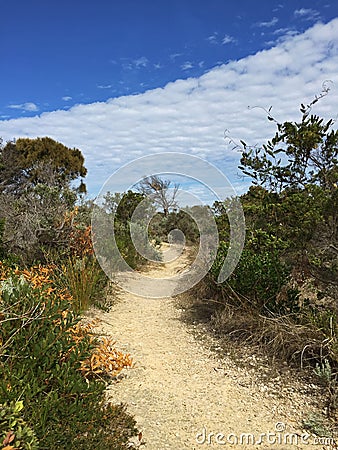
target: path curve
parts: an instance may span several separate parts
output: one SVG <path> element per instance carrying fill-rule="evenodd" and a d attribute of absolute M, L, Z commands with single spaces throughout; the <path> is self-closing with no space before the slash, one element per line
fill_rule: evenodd
<path fill-rule="evenodd" d="M 107 396 L 115 403 L 123 402 L 136 419 L 143 436 L 140 447 L 146 450 L 166 450 L 231 448 L 248 449 L 315 449 L 330 448 L 315 444 L 314 436 L 302 436 L 304 432 L 300 427 L 301 419 L 315 407 L 309 397 L 309 386 L 290 384 L 289 378 L 284 380 L 282 375 L 267 383 L 255 380 L 255 366 L 260 361 L 253 359 L 253 372 L 237 366 L 229 356 L 220 357 L 200 340 L 195 338 L 191 328 L 181 320 L 182 311 L 176 307 L 174 298 L 152 299 L 140 297 L 121 291 L 118 301 L 108 313 L 96 312 L 96 317 L 100 318 L 99 334 L 112 336 L 117 342 L 118 348 L 131 354 L 136 366 L 126 371 L 123 379 L 110 385 L 107 390 Z M 146 276 L 167 276 L 182 270 L 188 262 L 188 254 L 183 254 L 179 259 L 149 269 Z"/>

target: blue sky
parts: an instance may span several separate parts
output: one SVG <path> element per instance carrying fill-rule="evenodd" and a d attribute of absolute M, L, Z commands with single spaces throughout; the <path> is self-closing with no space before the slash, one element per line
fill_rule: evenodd
<path fill-rule="evenodd" d="M 92 1 L 0 0 L 0 12 L 3 19 L 0 31 L 1 70 L 0 75 L 0 135 L 6 140 L 23 136 L 35 137 L 48 135 L 70 146 L 80 148 L 84 153 L 88 170 L 87 183 L 90 193 L 95 194 L 105 179 L 121 165 L 152 152 L 181 151 L 197 155 L 214 163 L 243 191 L 244 183 L 236 176 L 239 154 L 224 137 L 226 133 L 234 140 L 244 139 L 254 144 L 270 137 L 273 130 L 260 109 L 248 109 L 248 106 L 272 107 L 279 119 L 296 118 L 299 103 L 308 101 L 319 92 L 324 81 L 330 80 L 331 93 L 318 105 L 318 112 L 331 117 L 337 116 L 338 54 L 338 5 L 336 0 L 238 1 L 216 0 Z"/>

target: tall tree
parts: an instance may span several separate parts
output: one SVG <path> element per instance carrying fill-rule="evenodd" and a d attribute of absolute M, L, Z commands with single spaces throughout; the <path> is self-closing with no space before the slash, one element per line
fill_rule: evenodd
<path fill-rule="evenodd" d="M 179 187 L 179 184 L 173 183 L 169 180 L 162 180 L 158 175 L 153 175 L 143 179 L 139 184 L 138 189 L 139 187 L 140 192 L 146 196 L 162 209 L 165 217 L 169 215 L 170 208 L 171 209 L 177 208 L 177 203 L 176 198 Z"/>
<path fill-rule="evenodd" d="M 271 109 L 267 111 L 269 120 L 276 122 L 277 130 L 274 137 L 261 147 L 250 147 L 241 141 L 244 147 L 242 154 L 240 168 L 244 174 L 249 175 L 257 186 L 251 188 L 241 199 L 246 215 L 246 221 L 248 230 L 246 248 L 256 255 L 275 252 L 283 263 L 287 262 L 297 283 L 303 283 L 308 276 L 314 278 L 322 297 L 324 292 L 330 297 L 338 297 L 337 274 L 338 218 L 338 130 L 334 129 L 334 121 L 324 119 L 312 113 L 312 106 L 327 94 L 329 90 L 325 89 L 307 105 L 300 105 L 301 119 L 298 121 L 287 121 L 279 124 L 270 114 Z"/>
<path fill-rule="evenodd" d="M 0 146 L 0 191 L 19 195 L 23 192 L 31 189 L 40 184 L 57 187 L 65 187 L 78 178 L 86 176 L 87 170 L 84 166 L 84 158 L 80 150 L 75 148 L 71 149 L 60 143 L 48 137 L 32 139 L 25 138 L 13 142 L 9 142 L 4 146 Z M 82 181 L 79 188 L 81 192 L 85 191 L 85 186 Z"/>
<path fill-rule="evenodd" d="M 30 261 L 43 256 L 43 248 L 67 246 L 64 229 L 65 219 L 68 213 L 74 206 L 79 193 L 85 192 L 85 185 L 82 181 L 77 188 L 73 185 L 77 178 L 85 176 L 87 171 L 84 165 L 84 158 L 80 150 L 69 148 L 50 138 L 46 137 L 34 139 L 19 139 L 15 142 L 10 142 L 0 147 L 0 221 L 4 220 L 5 225 L 3 236 L 5 249 L 20 256 L 24 261 Z"/>
<path fill-rule="evenodd" d="M 333 191 L 337 188 L 338 176 L 338 131 L 332 129 L 334 120 L 325 121 L 317 115 L 310 114 L 312 106 L 328 92 L 324 91 L 320 96 L 315 98 L 308 106 L 302 104 L 300 108 L 302 115 L 300 122 L 287 121 L 279 124 L 271 115 L 269 110 L 268 120 L 276 122 L 277 130 L 273 138 L 261 147 L 250 147 L 241 141 L 245 149 L 242 153 L 240 170 L 254 179 L 254 184 L 259 184 L 279 193 L 286 188 L 301 189 L 309 185 L 318 185 L 328 191 Z"/>

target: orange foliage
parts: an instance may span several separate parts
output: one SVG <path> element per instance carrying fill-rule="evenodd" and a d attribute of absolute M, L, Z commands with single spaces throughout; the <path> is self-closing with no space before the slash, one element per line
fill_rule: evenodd
<path fill-rule="evenodd" d="M 76 207 L 71 211 L 66 213 L 64 219 L 64 223 L 62 224 L 62 228 L 70 230 L 69 233 L 69 244 L 71 251 L 72 255 L 82 258 L 85 256 L 93 255 L 94 252 L 92 242 L 91 236 L 92 230 L 90 225 L 85 227 L 78 221 L 76 219 L 80 210 Z"/>
<path fill-rule="evenodd" d="M 58 228 L 62 230 L 64 235 L 64 239 L 67 243 L 71 253 L 73 255 L 81 258 L 85 256 L 93 255 L 94 252 L 92 243 L 91 234 L 91 226 L 85 226 L 81 220 L 81 217 L 79 217 L 79 207 L 77 206 L 70 211 L 67 211 L 57 224 Z"/>
<path fill-rule="evenodd" d="M 72 338 L 75 344 L 79 343 L 83 340 L 86 335 L 90 336 L 92 342 L 94 338 L 92 329 L 97 325 L 98 321 L 99 320 L 92 320 L 92 321 L 85 323 L 83 323 L 79 322 L 68 331 L 72 334 Z"/>
<path fill-rule="evenodd" d="M 5 264 L 2 264 L 4 263 L 0 261 L 0 281 L 6 279 L 8 275 L 9 269 Z"/>
<path fill-rule="evenodd" d="M 93 377 L 113 377 L 119 374 L 123 368 L 134 366 L 131 356 L 115 349 L 115 341 L 109 338 L 103 338 L 99 340 L 94 336 L 93 329 L 99 321 L 95 320 L 87 323 L 79 322 L 68 331 L 71 335 L 74 344 L 67 355 L 62 355 L 66 360 L 69 355 L 84 338 L 89 335 L 90 341 L 94 344 L 95 348 L 90 357 L 81 363 L 80 371 L 86 378 Z M 59 298 L 71 301 L 72 297 L 66 290 L 53 287 L 53 272 L 56 267 L 52 265 L 45 267 L 40 265 L 27 269 L 21 270 L 15 268 L 14 273 L 19 276 L 23 275 L 26 280 L 32 284 L 34 288 L 44 288 L 44 293 L 49 296 L 52 294 L 57 295 Z M 4 266 L 0 261 L 0 279 L 5 279 L 11 271 Z M 64 310 L 61 318 L 53 322 L 56 326 L 61 320 L 66 318 L 70 311 Z M 89 237 L 90 230 L 88 226 L 86 237 Z"/>
<path fill-rule="evenodd" d="M 59 289 L 52 287 L 53 283 L 53 273 L 56 268 L 52 263 L 51 265 L 45 266 L 40 265 L 32 267 L 28 269 L 20 269 L 16 268 L 13 272 L 15 275 L 20 276 L 22 275 L 28 282 L 32 284 L 33 288 L 38 289 L 44 288 L 44 294 L 48 296 L 54 293 L 62 300 L 71 301 L 73 298 L 66 289 Z M 0 261 L 0 280 L 5 280 L 9 275 L 12 269 L 6 268 Z"/>
<path fill-rule="evenodd" d="M 40 288 L 45 287 L 45 285 L 52 285 L 52 280 L 50 277 L 53 271 L 54 266 L 49 266 L 45 267 L 45 266 L 38 265 L 30 268 L 29 270 L 27 269 L 21 270 L 17 269 L 13 272 L 17 275 L 23 275 L 26 280 L 31 283 L 34 288 Z M 50 286 L 47 293 L 49 294 L 55 291 Z"/>
<path fill-rule="evenodd" d="M 117 350 L 115 347 L 116 342 L 109 338 L 101 338 L 100 343 L 89 358 L 81 363 L 81 367 L 80 369 L 82 373 L 86 378 L 91 377 L 101 377 L 107 375 L 111 377 L 117 376 L 122 370 L 124 368 L 133 366 L 133 361 L 130 355 Z"/>
<path fill-rule="evenodd" d="M 15 446 L 9 445 L 10 444 L 15 440 L 15 434 L 12 432 L 14 431 L 9 431 L 4 439 L 2 444 L 3 446 L 2 450 L 17 450 Z"/>
<path fill-rule="evenodd" d="M 70 349 L 70 353 L 84 338 L 84 337 L 89 335 L 91 342 L 95 344 L 96 346 L 91 356 L 82 362 L 81 365 L 80 370 L 84 377 L 89 378 L 115 377 L 125 368 L 133 366 L 133 361 L 130 354 L 126 354 L 116 349 L 115 344 L 116 342 L 109 338 L 102 338 L 98 340 L 94 337 L 93 328 L 98 325 L 99 319 L 98 319 L 85 323 L 80 322 L 69 330 L 75 345 Z"/>
<path fill-rule="evenodd" d="M 88 226 L 84 229 L 80 228 L 74 228 L 70 234 L 71 242 L 71 247 L 73 255 L 82 258 L 85 256 L 93 255 L 94 252 L 92 243 L 91 234 L 92 231 L 91 226 Z"/>

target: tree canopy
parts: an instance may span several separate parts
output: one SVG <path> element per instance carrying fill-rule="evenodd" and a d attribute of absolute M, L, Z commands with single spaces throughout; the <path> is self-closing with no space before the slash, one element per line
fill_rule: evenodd
<path fill-rule="evenodd" d="M 303 188 L 310 184 L 318 185 L 326 190 L 331 191 L 336 188 L 338 180 L 338 131 L 331 129 L 334 123 L 333 119 L 326 121 L 317 115 L 310 114 L 312 107 L 325 93 L 316 98 L 308 105 L 302 104 L 300 108 L 302 115 L 300 122 L 288 121 L 279 124 L 271 115 L 269 110 L 268 120 L 277 122 L 277 130 L 275 136 L 261 147 L 251 147 L 241 140 L 244 147 L 242 154 L 240 170 L 254 179 L 254 184 L 259 184 L 278 193 L 286 188 Z"/>
<path fill-rule="evenodd" d="M 79 177 L 84 177 L 87 171 L 84 165 L 84 158 L 80 150 L 70 148 L 48 137 L 34 139 L 22 138 L 0 146 L 0 221 L 4 221 L 3 239 L 7 250 L 21 257 L 25 260 L 42 258 L 42 248 L 50 248 L 65 245 L 66 239 L 64 239 L 65 232 L 64 225 L 67 215 L 75 205 L 78 195 L 85 192 L 85 185 L 82 181 L 77 188 L 74 183 Z"/>
<path fill-rule="evenodd" d="M 24 138 L 9 142 L 5 145 L 0 147 L 0 188 L 2 192 L 8 192 L 14 194 L 18 194 L 28 189 L 33 188 L 39 184 L 60 187 L 68 185 L 77 178 L 86 176 L 87 170 L 84 166 L 84 158 L 80 150 L 75 148 L 71 149 L 60 143 L 48 137 L 34 139 Z M 85 192 L 85 186 L 81 181 L 80 190 Z"/>

